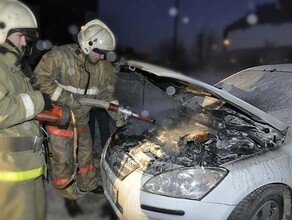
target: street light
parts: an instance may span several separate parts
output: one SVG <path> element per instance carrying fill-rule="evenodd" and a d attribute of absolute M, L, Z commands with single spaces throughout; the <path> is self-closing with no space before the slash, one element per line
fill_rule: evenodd
<path fill-rule="evenodd" d="M 175 55 L 177 51 L 177 39 L 178 27 L 179 11 L 179 0 L 175 0 L 175 6 L 171 8 L 170 8 L 169 12 L 170 16 L 174 17 L 174 23 L 173 34 L 172 51 L 172 56 L 171 56 L 174 60 Z"/>

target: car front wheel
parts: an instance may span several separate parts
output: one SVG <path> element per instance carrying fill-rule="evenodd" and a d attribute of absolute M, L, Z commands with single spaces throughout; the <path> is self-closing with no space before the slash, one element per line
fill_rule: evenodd
<path fill-rule="evenodd" d="M 282 220 L 284 211 L 284 199 L 283 194 L 280 188 L 274 185 L 266 185 L 252 192 L 239 203 L 228 218 L 228 220 Z"/>

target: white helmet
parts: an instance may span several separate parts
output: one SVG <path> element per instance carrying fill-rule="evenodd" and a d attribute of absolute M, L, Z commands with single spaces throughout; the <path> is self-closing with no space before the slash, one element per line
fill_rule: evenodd
<path fill-rule="evenodd" d="M 81 48 L 86 55 L 88 55 L 92 50 L 97 49 L 103 52 L 110 51 L 114 50 L 116 45 L 115 37 L 112 32 L 104 23 L 97 19 L 95 19 L 85 24 L 87 25 L 83 26 L 77 35 L 78 41 Z"/>
<path fill-rule="evenodd" d="M 20 2 L 15 0 L 0 0 L 0 44 L 4 43 L 8 35 L 9 31 L 13 33 L 13 32 L 20 31 L 26 32 L 33 35 L 37 35 L 37 22 L 35 17 L 33 13 L 27 6 Z"/>

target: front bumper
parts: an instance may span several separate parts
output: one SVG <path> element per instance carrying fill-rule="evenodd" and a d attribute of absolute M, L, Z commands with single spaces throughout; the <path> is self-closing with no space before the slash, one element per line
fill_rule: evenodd
<path fill-rule="evenodd" d="M 127 220 L 131 219 L 140 220 L 150 219 L 171 220 L 181 220 L 194 219 L 215 220 L 226 219 L 235 207 L 223 204 L 200 201 L 185 199 L 181 199 L 163 196 L 145 192 L 140 190 L 141 187 L 151 176 L 146 175 L 137 170 L 133 172 L 122 181 L 118 179 L 112 171 L 103 157 L 102 162 L 101 170 L 103 182 L 104 192 L 107 198 L 119 219 L 123 219 Z"/>

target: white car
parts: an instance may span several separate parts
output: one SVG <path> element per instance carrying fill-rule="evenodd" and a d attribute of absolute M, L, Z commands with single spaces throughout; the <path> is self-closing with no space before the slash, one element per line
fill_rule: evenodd
<path fill-rule="evenodd" d="M 120 103 L 129 105 L 132 110 L 156 120 L 155 124 L 129 118 L 129 123 L 115 132 L 108 141 L 102 155 L 101 168 L 105 194 L 119 219 L 136 220 L 148 219 L 173 220 L 218 220 L 291 219 L 292 158 L 291 130 L 292 116 L 292 65 L 288 64 L 261 66 L 244 70 L 233 75 L 212 86 L 175 72 L 152 65 L 134 61 L 128 61 L 121 65 L 120 82 L 125 86 L 118 86 Z"/>

